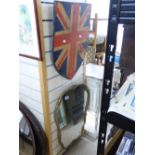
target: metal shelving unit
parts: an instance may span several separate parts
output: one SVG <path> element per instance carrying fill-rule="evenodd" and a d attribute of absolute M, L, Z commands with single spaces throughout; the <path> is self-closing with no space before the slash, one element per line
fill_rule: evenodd
<path fill-rule="evenodd" d="M 116 43 L 117 34 L 118 24 L 127 24 L 134 25 L 135 23 L 135 0 L 111 0 L 110 3 L 109 13 L 108 30 L 107 41 L 106 52 L 105 67 L 104 74 L 104 78 L 102 90 L 102 99 L 100 123 L 99 133 L 98 140 L 98 144 L 97 155 L 104 155 L 105 141 L 106 138 L 107 122 L 109 122 L 125 130 L 129 131 L 134 132 L 134 130 L 135 122 L 131 120 L 126 119 L 126 118 L 119 115 L 107 115 L 107 113 L 110 103 L 112 87 L 113 72 L 114 66 Z"/>

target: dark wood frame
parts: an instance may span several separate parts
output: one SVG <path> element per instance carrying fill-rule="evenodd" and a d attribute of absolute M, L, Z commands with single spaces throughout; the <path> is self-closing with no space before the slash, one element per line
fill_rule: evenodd
<path fill-rule="evenodd" d="M 49 147 L 47 138 L 46 133 L 45 133 L 43 128 L 38 120 L 34 115 L 23 102 L 19 101 L 19 109 L 22 113 L 29 123 L 31 128 L 32 128 L 35 144 L 35 154 L 33 155 L 49 155 Z"/>
<path fill-rule="evenodd" d="M 19 55 L 25 57 L 33 59 L 42 61 L 43 57 L 42 59 L 41 45 L 40 32 L 39 27 L 39 23 L 38 18 L 40 17 L 38 17 L 37 2 L 36 1 L 38 0 L 33 0 L 34 8 L 35 20 L 36 26 L 37 34 L 36 38 L 37 36 L 38 47 L 39 57 L 32 56 L 24 54 L 20 54 L 20 50 L 19 53 Z"/>

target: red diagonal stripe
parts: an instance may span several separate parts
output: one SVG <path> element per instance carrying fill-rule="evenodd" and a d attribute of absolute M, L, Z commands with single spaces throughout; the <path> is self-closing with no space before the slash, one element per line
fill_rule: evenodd
<path fill-rule="evenodd" d="M 80 11 L 80 5 L 78 4 L 73 4 L 71 12 L 71 25 L 72 35 L 72 39 L 70 41 L 70 51 L 68 57 L 67 73 L 68 78 L 70 78 L 71 79 L 75 73 L 76 69 L 77 61 L 77 43 L 79 39 L 81 40 L 81 37 L 80 39 L 79 37 L 80 33 L 79 35 L 78 28 L 79 23 Z"/>
<path fill-rule="evenodd" d="M 82 16 L 80 20 L 80 26 L 83 26 L 87 19 L 90 12 L 89 9 L 90 11 L 90 6 L 87 6 L 87 7 Z"/>
<path fill-rule="evenodd" d="M 55 5 L 55 10 L 57 14 L 57 16 L 58 16 L 60 21 L 62 24 L 64 28 L 64 29 L 68 29 L 69 27 L 69 26 L 65 19 L 63 14 L 62 13 L 61 9 L 59 9 L 59 2 L 58 5 Z"/>
<path fill-rule="evenodd" d="M 69 48 L 65 47 L 64 48 L 61 53 L 55 64 L 58 70 L 59 70 L 67 57 L 68 49 Z"/>

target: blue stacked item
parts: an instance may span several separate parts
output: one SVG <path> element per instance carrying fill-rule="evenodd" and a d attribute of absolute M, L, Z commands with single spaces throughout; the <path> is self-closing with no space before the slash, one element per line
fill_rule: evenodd
<path fill-rule="evenodd" d="M 125 132 L 125 133 L 120 144 L 118 149 L 115 155 L 134 155 L 135 153 L 135 138 L 134 134 L 133 134 L 129 132 Z"/>

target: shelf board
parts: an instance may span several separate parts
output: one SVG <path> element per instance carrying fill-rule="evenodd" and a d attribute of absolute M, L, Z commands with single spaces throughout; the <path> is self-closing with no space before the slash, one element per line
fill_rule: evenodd
<path fill-rule="evenodd" d="M 130 132 L 135 133 L 135 121 L 128 118 L 120 114 L 114 112 L 110 112 L 108 113 L 106 118 L 108 122 L 113 124 L 118 127 Z"/>

